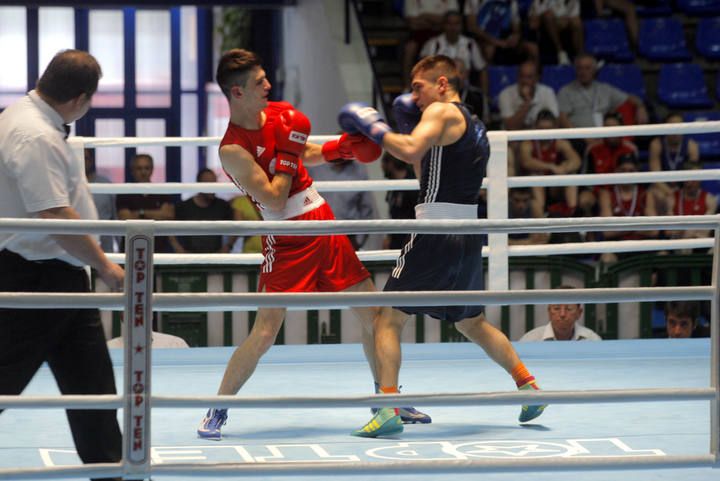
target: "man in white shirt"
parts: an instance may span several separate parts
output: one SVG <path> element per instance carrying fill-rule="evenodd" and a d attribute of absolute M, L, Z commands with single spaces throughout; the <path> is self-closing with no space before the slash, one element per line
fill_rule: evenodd
<path fill-rule="evenodd" d="M 538 113 L 543 110 L 548 110 L 558 117 L 559 112 L 557 98 L 552 88 L 538 82 L 539 77 L 537 64 L 531 60 L 518 65 L 518 79 L 517 83 L 509 85 L 500 92 L 498 103 L 505 130 L 518 130 L 532 128 L 535 123 Z"/>
<path fill-rule="evenodd" d="M 592 330 L 581 325 L 578 322 L 583 313 L 583 307 L 579 304 L 552 304 L 548 306 L 548 316 L 551 321 L 547 324 L 536 328 L 528 332 L 519 339 L 520 342 L 535 341 L 563 341 L 570 340 L 577 341 L 582 340 L 599 341 L 603 339 Z M 570 286 L 560 286 L 559 289 L 570 289 Z"/>
<path fill-rule="evenodd" d="M 0 113 L 0 217 L 40 219 L 97 219 L 97 213 L 85 176 L 83 162 L 75 157 L 65 140 L 71 123 L 83 117 L 89 109 L 101 75 L 101 69 L 95 58 L 83 51 L 65 50 L 54 56 L 33 91 Z M 62 394 L 116 394 L 114 375 L 97 309 L 0 309 L 0 395 L 17 395 L 21 393 L 44 362 L 48 362 Z M 0 234 L 0 292 L 90 292 L 89 280 L 84 265 L 90 265 L 111 289 L 120 290 L 123 284 L 124 272 L 121 267 L 109 261 L 98 245 L 97 238 L 86 235 L 51 235 L 43 233 L 11 232 Z M 114 409 L 91 410 L 73 409 L 66 412 L 79 457 L 86 463 L 118 463 L 122 456 L 121 434 Z"/>

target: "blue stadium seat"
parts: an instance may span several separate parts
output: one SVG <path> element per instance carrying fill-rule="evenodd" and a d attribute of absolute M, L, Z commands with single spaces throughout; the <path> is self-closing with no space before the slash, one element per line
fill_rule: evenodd
<path fill-rule="evenodd" d="M 532 4 L 533 0 L 519 0 L 517 1 L 518 5 L 518 12 L 522 18 L 525 18 Z"/>
<path fill-rule="evenodd" d="M 517 82 L 518 66 L 496 66 L 490 65 L 488 68 L 488 77 L 490 100 L 492 106 L 497 108 L 498 96 L 502 90 L 509 85 Z"/>
<path fill-rule="evenodd" d="M 720 132 L 708 134 L 688 134 L 688 137 L 694 139 L 698 144 L 702 160 L 720 160 Z M 688 112 L 683 115 L 683 119 L 687 122 L 712 121 L 720 120 L 720 112 L 716 111 L 709 111 L 707 112 Z"/>
<path fill-rule="evenodd" d="M 718 196 L 720 193 L 720 181 L 716 180 L 702 180 L 701 185 L 702 189 L 714 195 Z M 716 162 L 706 161 L 703 160 L 702 165 L 703 169 L 720 169 L 720 162 Z"/>
<path fill-rule="evenodd" d="M 585 50 L 596 57 L 615 62 L 629 62 L 633 60 L 634 56 L 629 47 L 628 38 L 626 30 L 623 21 L 617 18 L 612 18 L 608 19 L 597 19 L 587 20 L 584 22 L 585 36 Z"/>
<path fill-rule="evenodd" d="M 658 98 L 670 108 L 711 108 L 713 103 L 708 94 L 704 78 L 702 69 L 699 65 L 690 63 L 674 63 L 670 64 L 663 64 L 660 69 L 658 84 Z"/>
<path fill-rule="evenodd" d="M 716 0 L 677 0 L 677 6 L 684 12 L 691 15 L 703 16 L 708 15 L 720 14 L 720 1 Z"/>
<path fill-rule="evenodd" d="M 543 68 L 540 82 L 552 88 L 556 93 L 565 85 L 575 80 L 575 71 L 573 66 L 569 65 L 545 65 Z"/>
<path fill-rule="evenodd" d="M 672 6 L 670 0 L 656 0 L 652 5 L 636 4 L 636 10 L 637 14 L 641 17 L 668 16 L 672 14 Z"/>
<path fill-rule="evenodd" d="M 646 99 L 646 93 L 643 75 L 639 67 L 635 64 L 606 64 L 600 70 L 598 74 L 598 79 L 626 92 L 636 96 L 642 99 Z"/>
<path fill-rule="evenodd" d="M 681 61 L 690 60 L 691 56 L 687 48 L 682 26 L 678 19 L 670 17 L 665 18 L 657 18 L 641 19 L 640 23 L 639 38 L 639 50 L 642 55 L 650 60 L 663 62 L 674 61 Z"/>
<path fill-rule="evenodd" d="M 704 18 L 699 21 L 696 32 L 696 47 L 700 54 L 709 60 L 720 60 L 720 17 Z"/>

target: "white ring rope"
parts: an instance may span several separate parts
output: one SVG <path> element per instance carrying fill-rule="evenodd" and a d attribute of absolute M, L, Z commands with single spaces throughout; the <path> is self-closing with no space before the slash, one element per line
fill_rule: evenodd
<path fill-rule="evenodd" d="M 467 234 L 500 233 L 603 231 L 677 229 L 715 229 L 720 223 L 720 214 L 707 215 L 625 217 L 596 217 L 574 218 L 440 220 L 408 220 L 402 219 L 380 220 L 288 221 L 163 221 L 141 220 L 137 221 L 34 219 L 0 218 L 0 232 L 15 232 L 20 231 L 36 233 L 73 234 L 87 234 L 124 235 L 129 223 L 152 225 L 156 235 L 299 235 L 412 233 L 435 234 Z"/>
<path fill-rule="evenodd" d="M 714 290 L 711 286 L 685 286 L 679 287 L 596 288 L 590 289 L 545 289 L 502 291 L 424 291 L 402 292 L 392 291 L 378 292 L 287 293 L 157 293 L 153 295 L 153 310 L 165 312 L 185 312 L 189 311 L 212 312 L 234 310 L 253 310 L 260 307 L 313 308 L 329 308 L 387 306 L 440 306 L 463 305 L 524 305 L 529 304 L 646 302 L 664 300 L 676 300 L 699 301 L 712 299 Z M 82 293 L 78 294 L 60 293 L 44 293 L 6 292 L 0 294 L 0 308 L 35 308 L 39 309 L 68 308 L 88 309 L 93 308 L 116 310 L 124 308 L 126 300 L 124 293 Z"/>
<path fill-rule="evenodd" d="M 584 186 L 689 181 L 687 180 L 720 180 L 720 169 L 698 169 L 658 172 L 616 173 L 601 174 L 545 175 L 508 177 L 508 187 L 512 188 L 541 186 L 548 187 L 586 185 Z M 150 183 L 129 183 L 119 184 L 97 183 L 89 184 L 92 194 L 186 194 L 199 192 L 221 194 L 238 194 L 238 188 L 233 183 L 175 183 L 167 182 L 162 184 Z M 312 184 L 321 192 L 357 192 L 414 191 L 419 189 L 419 182 L 415 180 L 366 180 L 364 181 L 317 181 Z M 487 188 L 488 179 L 484 178 L 481 188 Z"/>

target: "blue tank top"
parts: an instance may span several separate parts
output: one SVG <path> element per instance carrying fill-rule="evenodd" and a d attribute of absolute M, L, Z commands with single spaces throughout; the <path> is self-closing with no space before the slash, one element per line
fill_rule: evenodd
<path fill-rule="evenodd" d="M 463 204 L 477 204 L 480 190 L 490 152 L 490 148 L 485 125 L 463 105 L 459 103 L 453 103 L 462 113 L 466 123 L 466 130 L 459 140 L 452 144 L 444 146 L 434 146 L 426 153 L 421 162 L 421 174 L 419 203 L 441 202 Z"/>
<path fill-rule="evenodd" d="M 679 170 L 682 163 L 688 160 L 688 137 L 683 137 L 679 148 L 676 152 L 671 153 L 665 137 L 662 137 L 662 150 L 661 157 L 662 171 L 672 171 Z"/>

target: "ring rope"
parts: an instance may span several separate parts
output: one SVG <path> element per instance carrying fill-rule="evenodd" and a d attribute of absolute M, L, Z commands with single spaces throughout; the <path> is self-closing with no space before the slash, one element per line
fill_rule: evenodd
<path fill-rule="evenodd" d="M 680 287 L 658 287 L 570 289 L 544 289 L 501 291 L 424 291 L 402 292 L 394 291 L 376 292 L 260 293 L 158 293 L 152 295 L 154 310 L 165 312 L 199 311 L 206 312 L 254 310 L 258 308 L 281 307 L 301 309 L 388 306 L 518 305 L 535 304 L 645 302 L 668 300 L 703 301 L 712 299 L 714 291 L 713 286 L 684 286 Z M 49 293 L 5 292 L 0 294 L 0 308 L 24 308 L 47 309 L 59 308 L 119 310 L 125 308 L 126 296 L 122 293 Z"/>
<path fill-rule="evenodd" d="M 86 234 L 124 235 L 129 225 L 153 226 L 155 235 L 301 235 L 413 233 L 434 234 L 466 234 L 499 233 L 602 231 L 676 229 L 716 229 L 720 224 L 720 214 L 708 215 L 562 218 L 522 219 L 417 220 L 396 219 L 388 220 L 347 220 L 294 222 L 290 221 L 164 221 L 142 220 L 131 221 L 101 220 L 32 219 L 0 218 L 0 232 L 16 232 L 20 230 L 33 233 Z"/>

